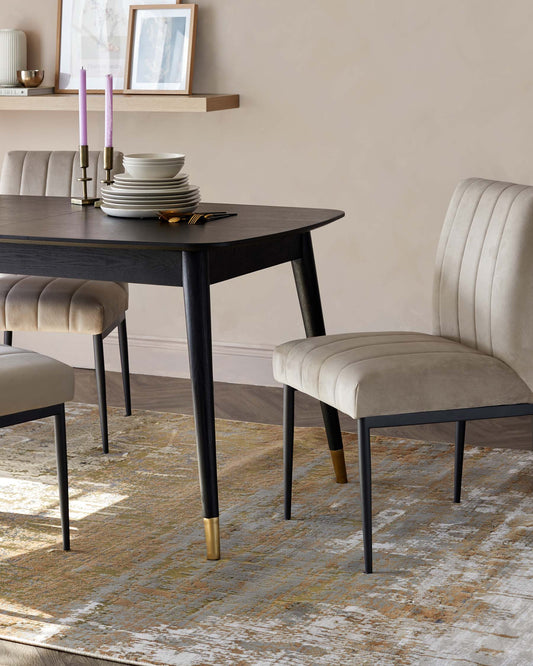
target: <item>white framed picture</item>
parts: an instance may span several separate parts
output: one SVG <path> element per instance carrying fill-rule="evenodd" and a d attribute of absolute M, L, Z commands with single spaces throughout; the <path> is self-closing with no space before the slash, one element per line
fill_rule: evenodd
<path fill-rule="evenodd" d="M 192 83 L 193 64 L 196 34 L 197 4 L 181 4 L 174 6 L 159 4 L 157 5 L 134 5 L 130 7 L 124 92 L 129 94 L 133 93 L 146 94 L 190 94 Z"/>
<path fill-rule="evenodd" d="M 123 91 L 127 46 L 129 11 L 131 5 L 147 5 L 154 0 L 58 0 L 58 26 L 56 58 L 55 92 L 60 93 L 76 93 L 79 87 L 79 73 L 82 66 L 87 70 L 87 92 L 104 92 L 105 76 L 110 73 L 113 77 L 114 89 L 119 92 Z M 181 0 L 160 0 L 161 5 L 177 5 Z"/>

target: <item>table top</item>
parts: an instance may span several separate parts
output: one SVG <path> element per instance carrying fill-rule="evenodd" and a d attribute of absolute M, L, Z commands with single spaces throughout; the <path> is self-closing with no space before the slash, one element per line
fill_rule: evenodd
<path fill-rule="evenodd" d="M 202 203 L 197 211 L 218 211 L 237 212 L 236 216 L 210 222 L 200 226 L 172 225 L 161 223 L 156 219 L 131 219 L 106 216 L 101 210 L 92 206 L 78 206 L 70 203 L 70 198 L 0 195 L 0 243 L 18 243 L 114 247 L 137 247 L 182 250 L 199 250 L 211 247 L 237 244 L 292 235 L 320 227 L 344 216 L 344 212 L 338 210 L 269 206 L 241 205 L 226 203 Z"/>

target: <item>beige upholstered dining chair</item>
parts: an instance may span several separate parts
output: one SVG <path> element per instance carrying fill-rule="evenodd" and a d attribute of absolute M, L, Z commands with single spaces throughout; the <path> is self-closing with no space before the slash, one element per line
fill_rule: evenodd
<path fill-rule="evenodd" d="M 0 330 L 4 329 L 4 343 L 12 345 L 12 331 L 38 331 L 82 333 L 92 335 L 93 339 L 103 453 L 109 451 L 103 340 L 111 331 L 118 327 L 126 416 L 131 414 L 129 367 L 125 313 L 128 307 L 128 287 L 126 283 L 37 276 L 1 274 L 0 279 Z M 74 151 L 43 152 L 12 151 L 6 155 L 0 177 L 0 195 L 81 196 L 81 185 L 77 179 L 79 175 L 79 154 Z M 98 196 L 101 181 L 104 177 L 102 152 L 91 152 L 88 174 L 92 179 L 89 183 L 89 196 Z M 115 151 L 113 173 L 122 171 L 122 154 Z"/>
<path fill-rule="evenodd" d="M 434 335 L 406 332 L 351 333 L 310 338 L 288 342 L 277 347 L 274 354 L 274 377 L 284 385 L 285 518 L 291 518 L 291 507 L 294 389 L 309 394 L 358 420 L 358 437 L 365 571 L 372 572 L 371 478 L 370 428 L 456 421 L 455 489 L 454 502 L 460 501 L 465 429 L 466 420 L 533 414 L 533 187 L 481 179 L 469 179 L 459 184 L 450 203 L 439 244 L 434 282 Z"/>
<path fill-rule="evenodd" d="M 55 417 L 55 429 L 57 473 L 59 488 L 59 502 L 64 550 L 70 550 L 68 492 L 68 481 L 65 418 L 64 403 L 72 399 L 74 390 L 74 372 L 69 366 L 37 353 L 7 346 L 0 345 L 0 427 L 9 427 L 21 423 L 40 419 L 51 416 Z"/>

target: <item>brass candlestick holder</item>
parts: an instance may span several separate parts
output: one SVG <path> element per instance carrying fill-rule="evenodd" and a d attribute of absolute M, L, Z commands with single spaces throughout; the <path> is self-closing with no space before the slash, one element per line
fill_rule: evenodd
<path fill-rule="evenodd" d="M 105 173 L 105 179 L 100 181 L 102 184 L 111 185 L 114 181 L 111 176 L 111 172 L 113 168 L 113 147 L 111 146 L 104 147 L 103 161 L 103 165 Z"/>
<path fill-rule="evenodd" d="M 93 179 L 87 176 L 87 169 L 89 165 L 89 151 L 87 145 L 80 145 L 80 166 L 82 173 L 82 177 L 77 179 L 78 181 L 82 182 L 82 197 L 80 198 L 75 197 L 71 198 L 71 203 L 78 205 L 93 205 L 99 199 L 88 197 L 87 187 L 87 183 Z"/>

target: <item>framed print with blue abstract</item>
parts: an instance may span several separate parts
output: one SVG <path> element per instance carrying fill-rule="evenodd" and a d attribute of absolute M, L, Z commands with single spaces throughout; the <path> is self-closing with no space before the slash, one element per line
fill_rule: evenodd
<path fill-rule="evenodd" d="M 58 0 L 58 28 L 57 41 L 55 91 L 59 93 L 77 93 L 79 86 L 79 74 L 82 66 L 87 70 L 87 92 L 103 92 L 107 73 L 113 75 L 113 86 L 116 92 L 121 92 L 124 87 L 124 73 L 126 60 L 129 12 L 132 5 L 138 6 L 151 4 L 155 0 Z M 180 0 L 159 0 L 160 5 L 176 6 Z"/>
<path fill-rule="evenodd" d="M 130 94 L 134 93 L 145 94 L 190 94 L 191 90 L 196 33 L 197 4 L 181 4 L 173 6 L 159 4 L 157 5 L 134 5 L 130 7 L 124 92 Z"/>

